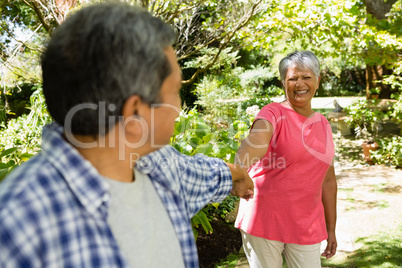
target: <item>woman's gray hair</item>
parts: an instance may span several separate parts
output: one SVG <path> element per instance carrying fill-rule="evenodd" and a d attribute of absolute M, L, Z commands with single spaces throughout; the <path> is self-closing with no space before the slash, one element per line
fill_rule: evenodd
<path fill-rule="evenodd" d="M 85 7 L 75 13 L 70 17 L 55 31 L 42 56 L 43 86 L 49 112 L 57 123 L 63 126 L 71 108 L 77 110 L 71 120 L 71 134 L 90 135 L 106 134 L 114 124 L 109 122 L 111 117 L 118 118 L 121 114 L 123 105 L 126 99 L 133 95 L 137 95 L 150 104 L 160 102 L 159 91 L 164 80 L 171 73 L 171 66 L 164 52 L 166 48 L 174 42 L 176 34 L 171 27 L 141 8 L 117 2 L 111 2 Z M 77 109 L 82 104 L 88 104 L 98 109 Z"/>
<path fill-rule="evenodd" d="M 280 78 L 283 85 L 285 85 L 285 81 L 288 69 L 293 66 L 301 70 L 305 70 L 308 69 L 312 71 L 315 75 L 317 80 L 320 75 L 320 64 L 315 54 L 309 51 L 294 51 L 281 60 L 279 64 L 279 68 Z"/>

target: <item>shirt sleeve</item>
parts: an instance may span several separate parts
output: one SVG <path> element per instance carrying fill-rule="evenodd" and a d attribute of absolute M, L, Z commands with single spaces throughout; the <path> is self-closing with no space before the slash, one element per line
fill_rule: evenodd
<path fill-rule="evenodd" d="M 208 203 L 218 203 L 228 196 L 232 188 L 232 178 L 230 170 L 226 164 L 221 159 L 208 157 L 202 154 L 198 154 L 192 157 L 184 155 L 180 155 L 182 160 L 178 165 L 179 177 L 182 178 L 182 188 L 184 191 L 188 204 L 190 214 L 194 215 Z"/>
<path fill-rule="evenodd" d="M 152 178 L 164 179 L 159 182 L 164 184 L 166 188 L 172 190 L 178 198 L 183 199 L 189 215 L 191 217 L 194 215 L 208 203 L 220 202 L 229 195 L 232 188 L 232 178 L 230 170 L 222 159 L 208 157 L 202 154 L 198 154 L 194 156 L 189 156 L 181 154 L 177 150 L 170 146 L 166 146 L 159 150 L 146 156 L 139 161 L 136 166 L 141 171 L 145 173 L 152 174 Z M 145 171 L 144 166 L 149 169 L 153 171 Z"/>
<path fill-rule="evenodd" d="M 272 125 L 274 130 L 276 129 L 277 124 L 280 120 L 280 111 L 276 108 L 275 104 L 268 104 L 262 108 L 255 118 L 252 127 L 251 125 L 251 129 L 256 121 L 261 119 L 269 121 Z"/>

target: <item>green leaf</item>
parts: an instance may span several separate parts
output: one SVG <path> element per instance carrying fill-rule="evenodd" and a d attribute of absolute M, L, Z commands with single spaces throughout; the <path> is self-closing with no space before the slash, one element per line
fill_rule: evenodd
<path fill-rule="evenodd" d="M 0 163 L 0 169 L 8 169 L 9 167 L 9 165 L 5 163 Z"/>
<path fill-rule="evenodd" d="M 189 141 L 189 144 L 194 148 L 195 148 L 200 144 L 202 140 L 200 138 L 196 137 L 191 137 Z"/>
<path fill-rule="evenodd" d="M 14 167 L 16 164 L 14 160 L 11 160 L 7 162 L 7 165 L 10 167 Z"/>
<path fill-rule="evenodd" d="M 215 207 L 217 209 L 218 208 L 220 204 L 218 203 L 211 203 L 211 205 Z"/>
<path fill-rule="evenodd" d="M 214 146 L 210 143 L 206 143 L 208 144 L 202 144 L 196 148 L 194 152 L 193 151 L 193 155 L 201 153 L 208 156 L 212 151 L 213 147 Z"/>
<path fill-rule="evenodd" d="M 214 155 L 219 158 L 224 158 L 227 154 L 232 152 L 231 148 L 230 147 L 227 143 L 221 142 L 217 143 L 219 144 L 214 145 L 213 150 Z"/>
<path fill-rule="evenodd" d="M 25 153 L 23 154 L 22 154 L 18 157 L 20 157 L 22 161 L 26 161 L 33 156 L 33 154 Z"/>
<path fill-rule="evenodd" d="M 175 143 L 171 145 L 173 146 L 173 147 L 181 153 L 183 153 L 183 147 L 180 147 L 182 146 L 178 143 Z"/>
<path fill-rule="evenodd" d="M 236 151 L 237 151 L 237 150 L 239 146 L 239 145 L 236 141 L 232 140 L 228 140 L 228 144 L 230 149 Z"/>
<path fill-rule="evenodd" d="M 192 226 L 198 227 L 199 224 L 201 224 L 201 221 L 199 217 L 199 215 L 197 212 L 196 216 L 195 214 L 191 220 Z"/>
<path fill-rule="evenodd" d="M 201 138 L 209 133 L 210 133 L 210 127 L 205 123 L 201 122 L 197 122 L 195 126 L 195 133 L 197 137 Z"/>
<path fill-rule="evenodd" d="M 193 226 L 192 228 L 195 239 L 196 241 L 197 239 L 199 234 L 196 228 Z"/>
<path fill-rule="evenodd" d="M 234 138 L 239 139 L 244 139 L 245 135 L 246 135 L 246 131 L 239 131 L 234 137 Z"/>
<path fill-rule="evenodd" d="M 215 135 L 212 133 L 208 133 L 210 134 L 205 135 L 202 139 L 204 143 L 208 143 L 215 138 Z"/>
<path fill-rule="evenodd" d="M 238 131 L 247 131 L 249 127 L 248 126 L 247 124 L 242 121 L 237 125 Z"/>
<path fill-rule="evenodd" d="M 7 156 L 5 155 L 10 155 L 15 152 L 18 148 L 19 147 L 13 147 L 2 151 L 0 155 L 0 157 Z"/>
<path fill-rule="evenodd" d="M 200 222 L 204 230 L 207 234 L 211 234 L 213 231 L 213 229 L 208 218 L 204 212 L 202 211 L 200 211 L 196 214 L 198 215 L 198 219 Z"/>
<path fill-rule="evenodd" d="M 181 116 L 179 121 L 176 122 L 175 126 L 174 135 L 179 135 L 177 134 L 183 133 L 187 130 L 188 126 L 189 120 L 188 118 L 184 117 Z"/>

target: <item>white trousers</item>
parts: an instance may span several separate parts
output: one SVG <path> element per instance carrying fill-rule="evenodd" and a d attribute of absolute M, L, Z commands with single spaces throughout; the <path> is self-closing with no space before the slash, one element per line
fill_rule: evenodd
<path fill-rule="evenodd" d="M 286 244 L 278 241 L 270 240 L 250 235 L 241 230 L 240 229 L 242 235 L 243 247 L 245 253 L 250 266 L 250 268 L 282 268 L 283 258 L 282 259 L 282 253 L 286 261 L 288 268 L 321 268 L 320 251 L 320 247 L 321 243 L 310 245 Z"/>

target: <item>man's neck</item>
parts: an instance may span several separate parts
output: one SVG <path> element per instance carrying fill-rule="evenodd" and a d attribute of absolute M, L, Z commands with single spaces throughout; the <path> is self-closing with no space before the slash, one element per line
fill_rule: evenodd
<path fill-rule="evenodd" d="M 118 141 L 110 142 L 109 141 L 108 137 L 102 137 L 102 142 L 100 139 L 89 136 L 84 136 L 74 135 L 75 142 L 77 140 L 79 145 L 92 144 L 92 146 L 78 146 L 71 143 L 74 148 L 88 161 L 93 165 L 102 176 L 115 180 L 123 182 L 131 182 L 135 180 L 134 167 L 137 161 L 143 153 L 139 152 L 134 152 L 125 146 L 119 146 Z"/>

